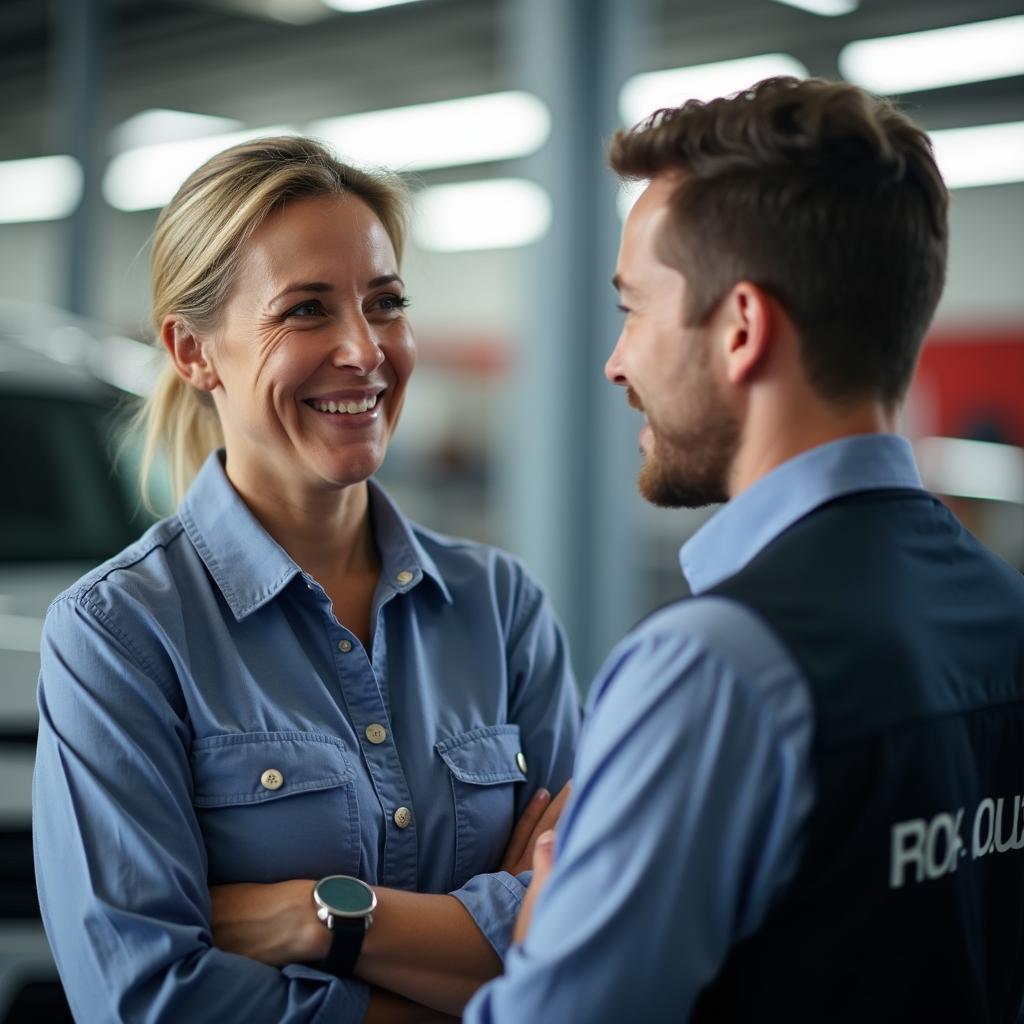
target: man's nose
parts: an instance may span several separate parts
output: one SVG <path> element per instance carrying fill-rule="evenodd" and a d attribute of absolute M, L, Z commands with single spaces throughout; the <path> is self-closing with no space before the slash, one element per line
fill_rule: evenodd
<path fill-rule="evenodd" d="M 621 366 L 621 338 L 604 364 L 604 374 L 607 380 L 616 385 L 623 386 L 628 386 L 628 382 Z"/>

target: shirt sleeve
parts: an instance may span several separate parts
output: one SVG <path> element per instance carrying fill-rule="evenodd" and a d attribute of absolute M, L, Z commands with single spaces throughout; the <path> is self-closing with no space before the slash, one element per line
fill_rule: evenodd
<path fill-rule="evenodd" d="M 732 602 L 708 598 L 687 602 L 654 617 L 613 652 L 595 685 L 577 762 L 573 794 L 558 829 L 554 870 L 537 902 L 527 941 L 508 952 L 505 975 L 478 992 L 463 1018 L 471 1024 L 523 1021 L 554 1022 L 682 1021 L 688 1018 L 698 994 L 719 972 L 733 943 L 754 931 L 797 866 L 803 827 L 814 799 L 809 760 L 812 717 L 809 692 L 787 654 L 760 621 Z"/>
<path fill-rule="evenodd" d="M 161 665 L 149 638 L 156 630 L 140 621 L 130 629 L 105 606 L 65 598 L 51 607 L 44 630 L 39 691 L 40 727 L 33 790 L 33 829 L 37 883 L 46 931 L 76 1020 L 99 1021 L 244 1020 L 254 1022 L 362 1022 L 369 1001 L 364 983 L 339 980 L 302 964 L 277 969 L 212 947 L 205 847 L 193 809 L 188 723 L 169 663 Z"/>
<path fill-rule="evenodd" d="M 509 635 L 508 656 L 510 698 L 509 721 L 518 724 L 527 770 L 527 782 L 517 793 L 516 814 L 517 819 L 537 789 L 544 787 L 555 796 L 571 776 L 581 717 L 578 693 L 565 636 L 543 591 L 523 572 L 516 602 L 516 612 Z M 516 877 L 504 871 L 476 876 L 452 895 L 460 900 L 500 957 L 504 958 L 510 946 L 514 925 L 532 873 L 526 871 Z"/>

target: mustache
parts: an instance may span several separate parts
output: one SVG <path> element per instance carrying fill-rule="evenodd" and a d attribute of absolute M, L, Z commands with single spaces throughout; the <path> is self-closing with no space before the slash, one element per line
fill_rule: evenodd
<path fill-rule="evenodd" d="M 644 408 L 643 404 L 634 390 L 631 386 L 627 386 L 626 391 L 627 400 L 629 405 L 636 410 L 643 412 Z"/>

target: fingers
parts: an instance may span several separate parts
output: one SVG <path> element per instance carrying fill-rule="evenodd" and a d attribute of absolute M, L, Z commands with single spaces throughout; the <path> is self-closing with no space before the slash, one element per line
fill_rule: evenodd
<path fill-rule="evenodd" d="M 566 783 L 558 794 L 543 811 L 527 842 L 523 858 L 525 864 L 521 870 L 531 865 L 537 841 L 542 834 L 555 828 L 571 792 L 571 781 Z"/>
<path fill-rule="evenodd" d="M 534 905 L 540 892 L 546 883 L 549 874 L 553 866 L 554 854 L 555 832 L 548 830 L 537 835 L 534 845 L 532 864 L 533 870 L 533 878 L 528 888 L 514 928 L 513 942 L 517 944 L 525 940 L 532 920 Z"/>
<path fill-rule="evenodd" d="M 559 819 L 571 792 L 571 781 L 568 781 L 543 812 L 533 833 L 537 838 L 543 831 L 553 830 Z"/>
<path fill-rule="evenodd" d="M 539 885 L 543 885 L 553 866 L 555 841 L 555 832 L 550 830 L 538 836 L 534 848 L 533 861 L 534 879 Z"/>
<path fill-rule="evenodd" d="M 513 830 L 499 868 L 516 874 L 525 868 L 520 864 L 526 856 L 537 827 L 551 801 L 551 796 L 548 790 L 542 788 L 537 791 L 531 799 Z"/>

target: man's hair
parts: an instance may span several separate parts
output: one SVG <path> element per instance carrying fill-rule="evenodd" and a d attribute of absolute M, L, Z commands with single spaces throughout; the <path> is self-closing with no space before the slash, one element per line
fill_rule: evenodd
<path fill-rule="evenodd" d="M 618 132 L 610 147 L 610 165 L 624 179 L 649 179 L 666 172 L 684 172 L 659 243 L 659 257 L 686 277 L 688 296 L 685 318 L 691 326 L 705 323 L 734 284 L 746 280 L 764 289 L 781 304 L 799 331 L 803 364 L 813 387 L 826 399 L 842 405 L 871 395 L 894 407 L 904 396 L 914 371 L 917 355 L 942 291 L 946 268 L 948 196 L 926 134 L 891 104 L 850 85 L 816 79 L 772 78 L 732 97 L 659 110 L 631 130 Z"/>

